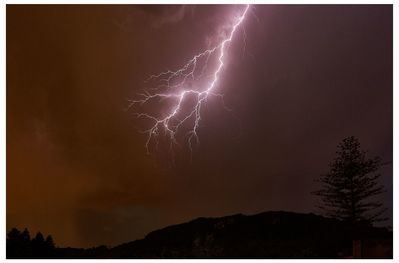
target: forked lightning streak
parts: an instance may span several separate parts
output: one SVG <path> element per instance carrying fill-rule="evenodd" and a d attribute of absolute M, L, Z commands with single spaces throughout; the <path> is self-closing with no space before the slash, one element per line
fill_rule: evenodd
<path fill-rule="evenodd" d="M 250 6 L 246 5 L 241 14 L 233 22 L 228 33 L 223 37 L 217 45 L 198 54 L 193 57 L 182 67 L 174 71 L 169 70 L 155 75 L 151 75 L 146 81 L 148 83 L 157 83 L 156 87 L 139 94 L 139 99 L 129 100 L 129 108 L 137 105 L 144 106 L 150 103 L 167 100 L 171 102 L 165 115 L 142 112 L 135 112 L 134 115 L 139 118 L 145 118 L 152 121 L 152 125 L 146 130 L 142 131 L 148 134 L 146 145 L 147 153 L 150 153 L 150 144 L 153 140 L 157 143 L 157 138 L 162 131 L 169 137 L 171 146 L 177 144 L 176 135 L 182 128 L 183 124 L 189 127 L 186 133 L 188 137 L 187 141 L 191 150 L 193 140 L 199 144 L 198 130 L 201 119 L 201 109 L 203 105 L 210 96 L 218 96 L 223 100 L 222 94 L 216 93 L 215 89 L 218 84 L 221 72 L 225 65 L 225 59 L 227 46 L 233 39 L 238 27 L 241 25 L 246 16 Z M 209 66 L 209 60 L 215 59 L 215 65 Z M 191 101 L 194 105 L 183 106 Z"/>

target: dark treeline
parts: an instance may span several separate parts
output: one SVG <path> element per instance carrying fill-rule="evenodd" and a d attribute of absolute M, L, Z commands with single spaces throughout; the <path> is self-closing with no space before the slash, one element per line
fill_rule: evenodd
<path fill-rule="evenodd" d="M 7 233 L 6 246 L 7 259 L 17 259 L 40 258 L 105 258 L 108 251 L 107 246 L 100 246 L 86 249 L 80 248 L 72 248 L 68 247 L 64 248 L 56 247 L 53 239 L 51 235 L 48 235 L 45 239 L 41 232 L 38 232 L 32 239 L 29 232 L 26 228 L 22 231 L 21 231 L 16 228 L 13 228 Z"/>
<path fill-rule="evenodd" d="M 32 239 L 28 230 L 26 229 L 21 232 L 16 228 L 12 228 L 7 234 L 7 245 L 6 243 L 7 251 L 7 258 L 50 258 L 54 257 L 55 253 L 55 247 L 53 239 L 51 235 L 48 235 L 45 239 L 41 232 L 38 232 Z"/>

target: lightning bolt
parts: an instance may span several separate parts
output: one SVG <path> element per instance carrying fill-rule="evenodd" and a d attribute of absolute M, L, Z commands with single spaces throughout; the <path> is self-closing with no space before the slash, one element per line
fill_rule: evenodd
<path fill-rule="evenodd" d="M 174 143 L 178 144 L 176 137 L 177 133 L 184 125 L 189 127 L 186 133 L 190 151 L 192 148 L 192 141 L 199 143 L 198 132 L 199 126 L 201 119 L 201 108 L 210 96 L 216 96 L 221 98 L 224 106 L 223 95 L 215 92 L 222 71 L 225 65 L 225 59 L 227 46 L 233 39 L 238 27 L 240 26 L 245 18 L 251 5 L 247 5 L 242 12 L 229 27 L 229 32 L 214 46 L 192 57 L 187 63 L 177 70 L 169 70 L 155 75 L 151 75 L 146 81 L 146 83 L 156 83 L 156 87 L 139 94 L 137 99 L 129 100 L 129 104 L 128 109 L 136 105 L 143 107 L 154 102 L 158 103 L 166 100 L 171 101 L 166 114 L 154 114 L 143 112 L 135 112 L 134 115 L 139 118 L 149 119 L 152 123 L 149 129 L 142 131 L 148 135 L 145 146 L 149 155 L 150 143 L 154 140 L 158 143 L 156 139 L 162 132 L 169 137 L 171 150 Z M 209 61 L 213 59 L 216 64 L 211 68 Z"/>

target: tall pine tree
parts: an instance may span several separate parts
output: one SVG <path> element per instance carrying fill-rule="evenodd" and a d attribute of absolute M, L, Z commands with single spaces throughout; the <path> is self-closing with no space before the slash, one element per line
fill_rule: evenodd
<path fill-rule="evenodd" d="M 335 218 L 355 224 L 364 223 L 371 225 L 374 222 L 386 220 L 383 215 L 386 210 L 381 202 L 377 200 L 377 196 L 384 192 L 383 186 L 378 183 L 378 178 L 382 175 L 377 172 L 381 166 L 381 159 L 378 157 L 368 158 L 365 151 L 360 150 L 360 143 L 355 137 L 351 136 L 343 140 L 338 146 L 337 156 L 330 165 L 330 171 L 326 174 L 322 175 L 319 181 L 321 184 L 321 189 L 313 193 L 321 198 L 321 205 L 318 206 L 324 211 L 327 216 Z"/>

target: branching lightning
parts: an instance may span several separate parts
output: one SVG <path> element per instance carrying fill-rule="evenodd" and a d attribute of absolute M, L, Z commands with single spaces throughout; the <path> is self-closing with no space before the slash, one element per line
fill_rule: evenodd
<path fill-rule="evenodd" d="M 153 140 L 157 143 L 157 138 L 162 131 L 169 137 L 171 146 L 177 144 L 176 135 L 184 124 L 188 128 L 187 134 L 190 150 L 193 142 L 199 143 L 198 132 L 199 126 L 201 119 L 201 109 L 203 105 L 210 96 L 215 96 L 219 97 L 223 100 L 223 95 L 215 92 L 222 71 L 225 65 L 225 58 L 228 45 L 233 39 L 238 27 L 241 25 L 246 16 L 250 6 L 246 5 L 240 16 L 236 18 L 230 27 L 229 31 L 215 46 L 200 53 L 191 58 L 185 65 L 175 71 L 169 70 L 155 75 L 151 75 L 146 81 L 148 83 L 157 83 L 156 87 L 139 94 L 137 99 L 129 100 L 129 108 L 136 105 L 143 106 L 147 104 L 166 100 L 171 101 L 166 114 L 159 113 L 158 115 L 146 112 L 138 112 L 134 113 L 135 117 L 148 119 L 152 122 L 151 126 L 143 132 L 148 134 L 146 145 L 147 153 L 149 153 L 150 144 Z M 214 58 L 216 65 L 209 66 L 208 62 Z M 190 101 L 194 103 L 189 104 Z"/>

